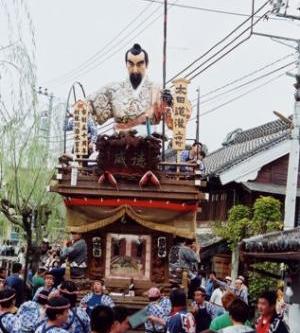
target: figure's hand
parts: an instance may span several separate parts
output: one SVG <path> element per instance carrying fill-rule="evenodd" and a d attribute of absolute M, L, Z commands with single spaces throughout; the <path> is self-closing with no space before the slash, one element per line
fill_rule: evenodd
<path fill-rule="evenodd" d="M 173 103 L 173 97 L 169 89 L 164 89 L 163 91 L 162 89 L 161 96 L 161 100 L 167 104 L 167 106 L 172 107 Z"/>

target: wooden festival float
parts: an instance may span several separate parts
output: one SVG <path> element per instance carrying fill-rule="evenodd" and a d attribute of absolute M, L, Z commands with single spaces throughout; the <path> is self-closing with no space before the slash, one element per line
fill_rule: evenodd
<path fill-rule="evenodd" d="M 145 138 L 133 135 L 98 135 L 96 148 L 99 153 L 97 160 L 93 161 L 83 158 L 87 153 L 87 104 L 79 100 L 74 106 L 74 154 L 76 158 L 72 159 L 64 155 L 59 160 L 56 175 L 50 186 L 50 190 L 59 194 L 63 197 L 67 213 L 67 222 L 69 231 L 82 233 L 88 245 L 88 263 L 87 276 L 89 280 L 104 278 L 108 291 L 121 292 L 127 290 L 132 278 L 134 282 L 136 295 L 140 295 L 152 285 L 167 286 L 169 282 L 169 255 L 177 237 L 194 240 L 196 231 L 196 214 L 200 210 L 199 201 L 205 197 L 198 189 L 205 184 L 196 170 L 197 164 L 161 162 L 161 140 L 151 136 Z M 186 120 L 174 102 L 174 110 L 173 147 L 179 152 L 185 147 L 185 134 Z"/>

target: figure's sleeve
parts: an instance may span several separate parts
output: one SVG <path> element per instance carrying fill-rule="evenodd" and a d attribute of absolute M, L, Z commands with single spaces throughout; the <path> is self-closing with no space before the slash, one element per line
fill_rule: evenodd
<path fill-rule="evenodd" d="M 91 108 L 91 113 L 93 117 L 96 122 L 97 123 L 101 125 L 107 121 L 109 119 L 113 117 L 113 114 L 111 102 L 111 91 L 109 87 L 107 86 L 96 92 L 87 98 Z"/>
<path fill-rule="evenodd" d="M 88 119 L 88 124 L 87 122 L 88 127 L 88 131 L 91 135 L 91 141 L 94 143 L 96 143 L 97 137 L 97 127 L 94 121 L 90 116 Z"/>
<path fill-rule="evenodd" d="M 103 304 L 112 308 L 116 306 L 115 305 L 111 297 L 107 295 L 104 296 L 106 296 L 103 300 Z"/>
<path fill-rule="evenodd" d="M 81 247 L 76 244 L 76 243 L 72 245 L 73 246 L 63 248 L 60 255 L 61 259 L 63 259 L 63 260 L 67 258 L 70 260 L 71 260 L 80 253 Z"/>
<path fill-rule="evenodd" d="M 73 117 L 69 117 L 71 118 L 68 118 L 64 124 L 64 129 L 65 131 L 69 131 L 73 130 L 74 121 Z"/>

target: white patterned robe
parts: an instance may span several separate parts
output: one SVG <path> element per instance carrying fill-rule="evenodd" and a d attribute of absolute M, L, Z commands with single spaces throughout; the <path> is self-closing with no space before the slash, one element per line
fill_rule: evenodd
<path fill-rule="evenodd" d="M 147 115 L 151 121 L 152 124 L 157 124 L 160 120 L 161 117 L 160 112 L 161 108 L 160 93 L 160 89 L 157 85 L 150 81 L 145 77 L 137 89 L 133 89 L 129 78 L 124 81 L 109 84 L 91 95 L 88 99 L 92 107 L 92 113 L 97 123 L 101 125 L 111 118 L 115 118 L 115 130 L 128 130 L 144 123 Z"/>

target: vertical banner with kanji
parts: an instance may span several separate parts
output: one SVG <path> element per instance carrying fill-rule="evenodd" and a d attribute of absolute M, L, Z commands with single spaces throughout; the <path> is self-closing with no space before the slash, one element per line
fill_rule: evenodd
<path fill-rule="evenodd" d="M 185 149 L 186 132 L 187 118 L 189 103 L 187 95 L 187 89 L 189 81 L 185 79 L 178 79 L 173 82 L 174 86 L 173 119 L 173 135 L 172 146 L 174 150 L 181 151 Z"/>
<path fill-rule="evenodd" d="M 74 128 L 73 126 L 74 132 L 74 155 L 78 158 L 82 157 L 88 154 L 88 128 L 87 124 L 88 114 L 88 107 L 87 103 L 86 103 L 81 100 L 79 100 L 74 106 Z"/>

